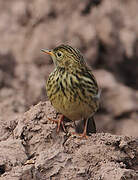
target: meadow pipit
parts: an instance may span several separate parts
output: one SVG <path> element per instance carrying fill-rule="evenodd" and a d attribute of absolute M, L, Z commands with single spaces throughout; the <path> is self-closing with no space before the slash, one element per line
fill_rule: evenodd
<path fill-rule="evenodd" d="M 68 118 L 73 121 L 84 119 L 85 123 L 83 134 L 81 135 L 86 137 L 87 122 L 89 117 L 93 116 L 99 107 L 99 102 L 100 94 L 98 86 L 95 78 L 91 71 L 86 64 L 84 58 L 78 49 L 76 49 L 68 45 L 61 45 L 51 50 L 43 49 L 41 50 L 51 56 L 54 63 L 55 67 L 54 71 L 50 74 L 46 84 L 46 88 L 48 97 L 51 102 L 51 103 L 56 110 L 62 114 L 61 118 L 58 121 L 58 126 L 57 131 L 59 131 L 60 126 L 61 122 L 63 126 L 63 119 L 65 115 Z"/>

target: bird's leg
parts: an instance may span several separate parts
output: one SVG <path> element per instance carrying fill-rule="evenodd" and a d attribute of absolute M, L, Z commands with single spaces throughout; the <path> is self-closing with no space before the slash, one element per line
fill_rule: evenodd
<path fill-rule="evenodd" d="M 76 123 L 77 122 L 73 121 L 74 123 L 75 128 L 76 127 Z"/>
<path fill-rule="evenodd" d="M 82 134 L 78 134 L 81 136 L 82 139 L 83 137 L 87 139 L 88 138 L 87 133 L 87 128 L 88 118 L 86 119 L 84 119 L 84 129 Z"/>
<path fill-rule="evenodd" d="M 61 124 L 63 129 L 66 133 L 66 130 L 64 126 L 63 119 L 64 121 L 64 115 L 60 115 L 60 117 L 59 118 L 55 120 L 51 118 L 48 118 L 49 120 L 54 122 L 57 123 L 57 132 L 59 132 Z"/>
<path fill-rule="evenodd" d="M 84 128 L 83 133 L 79 134 L 75 132 L 70 133 L 73 135 L 78 135 L 82 138 L 86 138 L 87 139 L 88 138 L 87 133 L 87 128 L 88 118 L 86 119 L 84 119 Z"/>

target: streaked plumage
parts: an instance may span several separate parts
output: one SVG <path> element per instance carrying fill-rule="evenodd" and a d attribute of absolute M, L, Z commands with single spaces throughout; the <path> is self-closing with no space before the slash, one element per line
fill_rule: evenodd
<path fill-rule="evenodd" d="M 98 86 L 95 78 L 91 71 L 86 64 L 84 59 L 82 55 L 79 51 L 80 50 L 75 49 L 68 45 L 61 45 L 50 51 L 48 50 L 42 50 L 45 52 L 51 55 L 55 65 L 55 67 L 54 71 L 50 74 L 46 84 L 46 88 L 48 97 L 54 107 L 57 111 L 61 113 L 68 118 L 74 121 L 82 119 L 86 119 L 86 126 L 87 124 L 87 119 L 95 113 L 99 107 L 99 99 L 100 95 Z"/>

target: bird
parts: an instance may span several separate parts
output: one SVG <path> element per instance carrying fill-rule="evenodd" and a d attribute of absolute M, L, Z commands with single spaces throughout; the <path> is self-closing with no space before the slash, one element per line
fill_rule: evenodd
<path fill-rule="evenodd" d="M 65 116 L 66 117 L 74 122 L 80 119 L 84 121 L 84 129 L 81 137 L 87 137 L 87 126 L 89 117 L 93 117 L 96 112 L 99 108 L 100 92 L 101 94 L 100 88 L 99 90 L 98 84 L 95 77 L 92 72 L 92 71 L 86 63 L 85 59 L 81 52 L 76 48 L 69 45 L 62 44 L 50 50 L 48 49 L 40 49 L 45 53 L 51 56 L 54 64 L 54 70 L 50 74 L 47 80 L 46 85 L 46 89 L 48 98 L 53 106 L 61 115 L 57 121 L 56 119 L 57 125 L 57 131 L 58 133 L 61 125 L 65 131 L 65 129 L 63 122 Z"/>

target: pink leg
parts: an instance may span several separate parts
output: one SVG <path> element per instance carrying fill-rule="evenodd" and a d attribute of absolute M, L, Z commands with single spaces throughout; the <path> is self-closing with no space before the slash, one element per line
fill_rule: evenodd
<path fill-rule="evenodd" d="M 54 122 L 57 123 L 57 134 L 59 132 L 61 124 L 63 129 L 66 133 L 66 130 L 64 126 L 63 119 L 64 121 L 64 115 L 60 115 L 59 119 L 55 120 L 50 118 L 48 118 L 49 120 Z"/>

